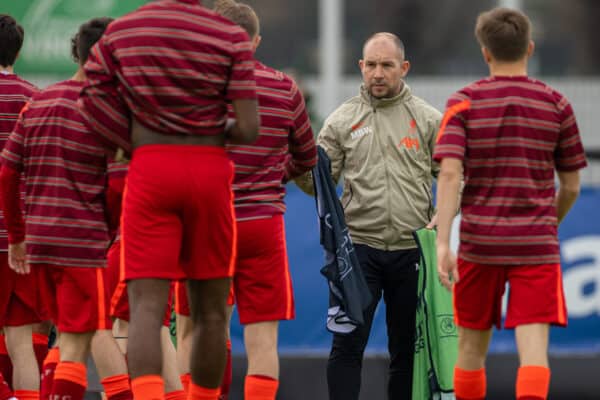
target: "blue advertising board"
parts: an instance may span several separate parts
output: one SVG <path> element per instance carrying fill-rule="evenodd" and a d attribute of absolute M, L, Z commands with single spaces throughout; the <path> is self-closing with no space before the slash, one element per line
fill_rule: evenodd
<path fill-rule="evenodd" d="M 562 353 L 600 353 L 600 188 L 584 188 L 575 206 L 559 228 L 564 285 L 570 325 L 566 328 L 553 328 L 551 332 L 550 350 L 553 354 Z M 326 281 L 319 272 L 323 264 L 323 252 L 319 244 L 319 232 L 314 199 L 304 194 L 294 185 L 288 185 L 286 224 L 289 261 L 295 292 L 296 320 L 283 322 L 280 326 L 279 346 L 281 353 L 306 354 L 328 352 L 332 335 L 325 329 L 328 295 Z M 385 312 L 381 303 L 376 315 L 367 351 L 374 353 L 387 353 L 387 336 L 385 328 Z M 494 331 L 490 351 L 495 352 L 516 352 L 513 331 Z M 243 351 L 242 329 L 238 322 L 238 316 L 234 314 L 232 326 L 232 340 L 234 353 Z M 452 235 L 457 239 L 457 229 Z"/>

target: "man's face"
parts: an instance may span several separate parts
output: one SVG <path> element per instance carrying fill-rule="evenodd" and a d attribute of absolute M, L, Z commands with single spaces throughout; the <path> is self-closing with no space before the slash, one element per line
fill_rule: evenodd
<path fill-rule="evenodd" d="M 362 73 L 364 84 L 370 94 L 376 98 L 388 98 L 396 96 L 400 91 L 402 87 L 402 80 L 406 75 L 410 66 L 408 62 L 403 60 L 403 56 L 393 40 L 383 37 L 373 39 L 366 44 L 363 53 L 363 59 L 358 62 Z"/>

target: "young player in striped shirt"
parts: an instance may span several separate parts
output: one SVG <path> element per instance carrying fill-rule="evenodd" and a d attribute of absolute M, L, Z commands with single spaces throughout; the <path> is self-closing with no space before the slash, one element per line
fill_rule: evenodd
<path fill-rule="evenodd" d="M 82 92 L 81 105 L 89 124 L 112 153 L 119 147 L 132 154 L 124 197 L 121 242 L 131 313 L 127 354 L 135 397 L 140 400 L 163 398 L 164 384 L 161 376 L 160 332 L 164 310 L 168 298 L 170 281 L 187 279 L 195 330 L 191 366 L 190 399 L 216 399 L 225 367 L 227 322 L 226 306 L 235 255 L 235 226 L 231 188 L 234 169 L 224 150 L 226 136 L 243 143 L 253 141 L 257 136 L 258 121 L 251 45 L 245 32 L 234 24 L 201 6 L 198 0 L 164 0 L 151 2 L 112 23 L 101 41 L 95 47 L 85 69 L 88 81 Z M 236 119 L 227 125 L 227 101 L 232 101 Z"/>
<path fill-rule="evenodd" d="M 55 84 L 33 96 L 30 103 L 22 110 L 18 121 L 2 153 L 3 165 L 0 174 L 0 188 L 9 236 L 9 259 L 11 267 L 20 274 L 27 274 L 32 270 L 39 275 L 39 288 L 51 316 L 60 333 L 60 360 L 53 374 L 51 398 L 69 398 L 76 400 L 83 398 L 87 379 L 85 367 L 93 335 L 96 345 L 91 345 L 97 368 L 108 398 L 115 400 L 128 400 L 132 398 L 128 380 L 126 365 L 110 332 L 104 278 L 105 255 L 108 237 L 104 203 L 107 161 L 102 147 L 96 138 L 85 126 L 77 105 L 79 94 L 85 76 L 82 68 L 91 47 L 100 37 L 111 19 L 99 18 L 83 24 L 73 40 L 73 54 L 80 67 L 72 79 Z M 25 222 L 23 217 L 18 190 L 22 173 L 25 180 Z"/>
<path fill-rule="evenodd" d="M 438 271 L 442 283 L 454 289 L 455 317 L 459 330 L 459 352 L 455 372 L 456 399 L 485 399 L 486 393 L 485 360 L 493 326 L 500 327 L 502 297 L 507 281 L 510 286 L 505 328 L 514 328 L 520 361 L 516 384 L 517 400 L 539 400 L 547 398 L 550 378 L 547 354 L 550 325 L 567 326 L 567 316 L 562 283 L 557 228 L 577 198 L 580 189 L 579 170 L 587 166 L 573 110 L 568 100 L 560 93 L 542 82 L 527 76 L 527 62 L 534 49 L 529 18 L 519 11 L 497 8 L 479 15 L 475 31 L 491 76 L 468 85 L 450 97 L 433 158 L 441 161 L 441 171 L 438 180 Z M 449 231 L 456 212 L 461 173 L 465 174 L 461 206 L 462 215 L 458 263 L 449 250 Z M 558 176 L 559 188 L 555 190 L 555 170 Z"/>
<path fill-rule="evenodd" d="M 13 387 L 18 398 L 27 399 L 39 396 L 39 368 L 34 347 L 31 339 L 33 334 L 35 340 L 42 342 L 47 351 L 48 336 L 36 334 L 34 328 L 46 318 L 40 306 L 41 302 L 38 295 L 36 274 L 20 275 L 10 269 L 8 261 L 8 242 L 2 214 L 0 212 L 0 328 L 3 328 L 5 335 L 0 335 L 0 354 L 0 371 Z M 17 76 L 14 72 L 13 67 L 24 40 L 24 30 L 11 16 L 2 14 L 0 18 L 0 87 L 0 148 L 2 148 L 13 129 L 21 110 L 37 90 L 33 85 Z"/>
<path fill-rule="evenodd" d="M 227 145 L 228 154 L 235 164 L 236 175 L 233 183 L 236 217 L 238 225 L 237 256 L 234 279 L 235 300 L 244 330 L 245 346 L 248 359 L 248 369 L 245 381 L 244 398 L 250 400 L 274 400 L 277 392 L 279 373 L 279 365 L 277 351 L 278 320 L 289 320 L 295 318 L 292 287 L 287 257 L 283 214 L 285 210 L 285 182 L 306 172 L 316 165 L 316 145 L 302 94 L 294 81 L 286 75 L 255 60 L 254 66 L 261 121 L 259 139 L 251 145 Z M 251 38 L 255 51 L 260 42 L 259 21 L 253 9 L 245 4 L 229 0 L 215 2 L 215 11 L 244 28 Z M 185 296 L 180 293 L 177 300 L 185 304 Z M 177 306 L 178 311 L 185 314 L 185 307 Z"/>

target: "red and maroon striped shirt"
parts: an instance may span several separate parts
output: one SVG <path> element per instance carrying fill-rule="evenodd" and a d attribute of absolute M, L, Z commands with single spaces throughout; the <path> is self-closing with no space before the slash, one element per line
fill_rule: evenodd
<path fill-rule="evenodd" d="M 301 175 L 315 166 L 317 161 L 316 147 L 312 130 L 302 94 L 294 81 L 288 75 L 255 61 L 255 74 L 261 123 L 258 138 L 252 145 L 227 145 L 227 151 L 235 166 L 234 188 L 236 216 L 238 221 L 265 218 L 285 212 L 285 189 L 284 182 Z"/>
<path fill-rule="evenodd" d="M 13 74 L 8 74 L 0 73 L 0 149 L 4 148 L 6 141 L 13 130 L 21 110 L 37 90 L 35 86 Z M 8 247 L 7 233 L 2 212 L 0 209 L 0 252 L 6 252 Z"/>
<path fill-rule="evenodd" d="M 557 233 L 557 213 L 554 205 L 555 191 L 555 171 L 573 171 L 586 167 L 586 161 L 575 117 L 571 105 L 563 95 L 542 82 L 524 76 L 520 77 L 492 77 L 478 81 L 462 89 L 450 97 L 434 154 L 434 159 L 455 158 L 463 160 L 465 185 L 461 204 L 462 212 L 459 257 L 467 261 L 483 264 L 499 264 L 504 265 L 561 263 Z"/>
<path fill-rule="evenodd" d="M 111 23 L 101 39 L 93 48 L 85 67 L 87 79 L 80 101 L 88 125 L 103 138 L 107 147 L 113 150 L 120 147 L 129 152 L 131 148 L 129 127 L 131 115 L 148 128 L 165 134 L 182 135 L 217 135 L 223 133 L 227 116 L 226 100 L 256 99 L 252 45 L 246 32 L 232 22 L 201 6 L 198 0 L 162 0 L 151 2 Z"/>
<path fill-rule="evenodd" d="M 105 254 L 109 239 L 104 205 L 105 199 L 107 162 L 103 147 L 96 137 L 86 127 L 77 105 L 82 83 L 70 80 L 52 85 L 34 96 L 17 123 L 2 153 L 4 167 L 23 173 L 25 181 L 25 238 L 28 262 L 68 267 L 105 267 Z M 3 196 L 14 196 L 14 193 L 2 193 Z"/>

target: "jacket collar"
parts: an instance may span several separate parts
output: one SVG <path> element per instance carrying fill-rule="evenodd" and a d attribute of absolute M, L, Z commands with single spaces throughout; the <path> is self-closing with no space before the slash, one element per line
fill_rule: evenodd
<path fill-rule="evenodd" d="M 393 97 L 389 98 L 384 98 L 378 99 L 371 96 L 363 84 L 360 88 L 360 94 L 362 101 L 374 108 L 381 108 L 396 105 L 404 102 L 410 99 L 411 95 L 411 91 L 409 86 L 404 82 L 402 88 L 399 94 Z"/>

